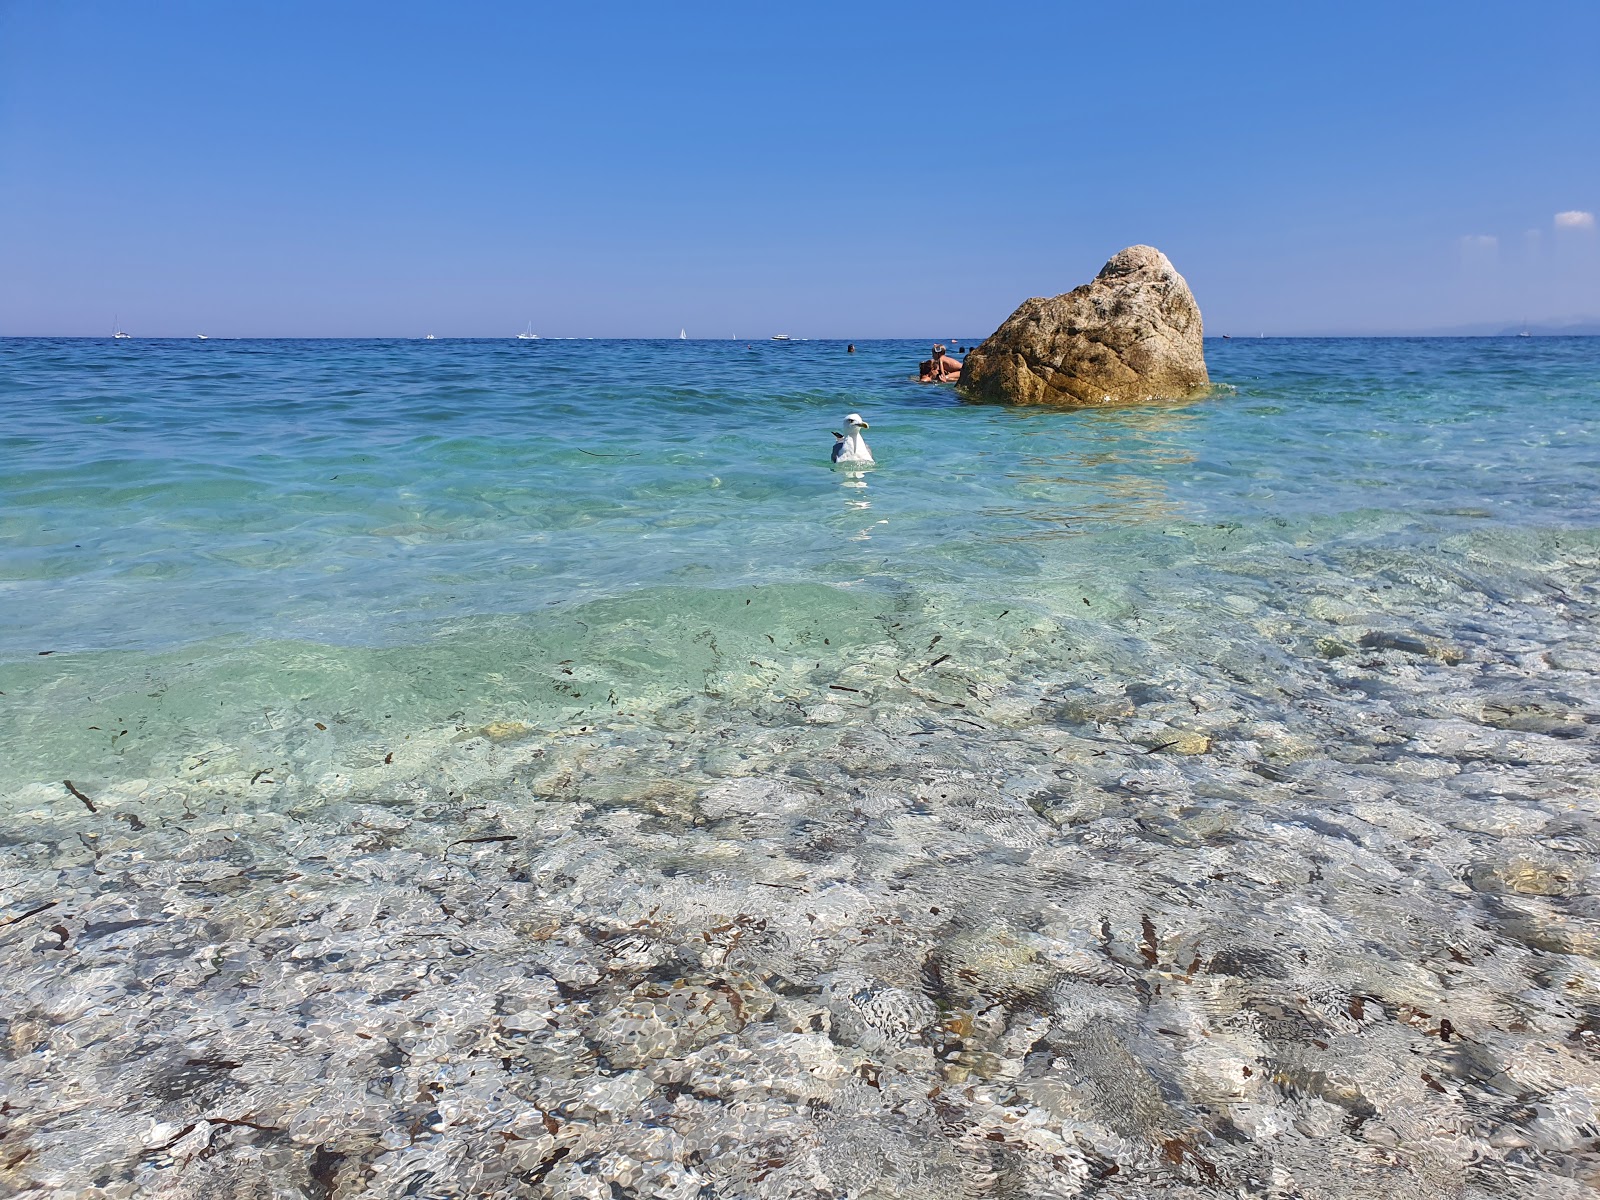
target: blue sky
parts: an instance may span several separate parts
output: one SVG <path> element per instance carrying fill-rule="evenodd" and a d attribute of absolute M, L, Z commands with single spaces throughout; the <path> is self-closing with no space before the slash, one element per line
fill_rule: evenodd
<path fill-rule="evenodd" d="M 1028 4 L 596 5 L 282 2 L 268 5 L 0 0 L 0 334 L 105 334 L 115 318 L 136 334 L 300 336 L 511 335 L 531 321 L 543 335 L 652 336 L 983 336 L 1028 295 L 1059 293 L 1088 279 L 1116 249 L 1141 241 L 1165 249 L 1196 290 L 1210 333 L 1386 332 L 1600 313 L 1600 82 L 1600 3 Z"/>

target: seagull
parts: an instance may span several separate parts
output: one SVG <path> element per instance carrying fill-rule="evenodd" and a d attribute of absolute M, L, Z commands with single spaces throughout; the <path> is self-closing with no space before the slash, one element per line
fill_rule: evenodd
<path fill-rule="evenodd" d="M 869 428 L 868 423 L 856 413 L 850 413 L 843 419 L 848 433 L 832 432 L 836 440 L 832 452 L 832 463 L 871 463 L 875 461 L 860 431 Z"/>

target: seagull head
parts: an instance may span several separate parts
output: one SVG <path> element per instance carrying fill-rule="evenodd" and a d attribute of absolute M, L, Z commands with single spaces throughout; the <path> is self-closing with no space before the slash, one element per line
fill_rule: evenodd
<path fill-rule="evenodd" d="M 847 431 L 852 433 L 858 430 L 864 430 L 869 428 L 869 424 L 856 413 L 852 413 L 847 415 L 844 419 Z"/>

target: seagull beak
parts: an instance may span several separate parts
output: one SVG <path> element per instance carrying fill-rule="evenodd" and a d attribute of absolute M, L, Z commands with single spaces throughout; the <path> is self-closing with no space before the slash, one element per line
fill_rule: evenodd
<path fill-rule="evenodd" d="M 870 428 L 869 424 L 864 421 L 859 422 L 857 427 L 861 429 L 866 429 Z"/>

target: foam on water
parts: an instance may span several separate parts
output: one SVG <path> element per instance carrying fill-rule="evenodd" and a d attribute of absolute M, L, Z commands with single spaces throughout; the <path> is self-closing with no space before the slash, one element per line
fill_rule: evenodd
<path fill-rule="evenodd" d="M 1215 343 L 1207 349 L 1223 395 L 1185 408 L 1062 413 L 971 407 L 906 380 L 914 344 L 832 344 L 1 342 L 0 773 L 0 1032 L 0 1181 L 22 1195 L 1418 1196 L 1581 1196 L 1597 1186 L 1600 913 L 1594 911 L 1600 654 L 1594 645 L 1600 345 L 1582 339 Z M 828 470 L 829 430 L 851 409 L 872 421 L 875 470 Z"/>

